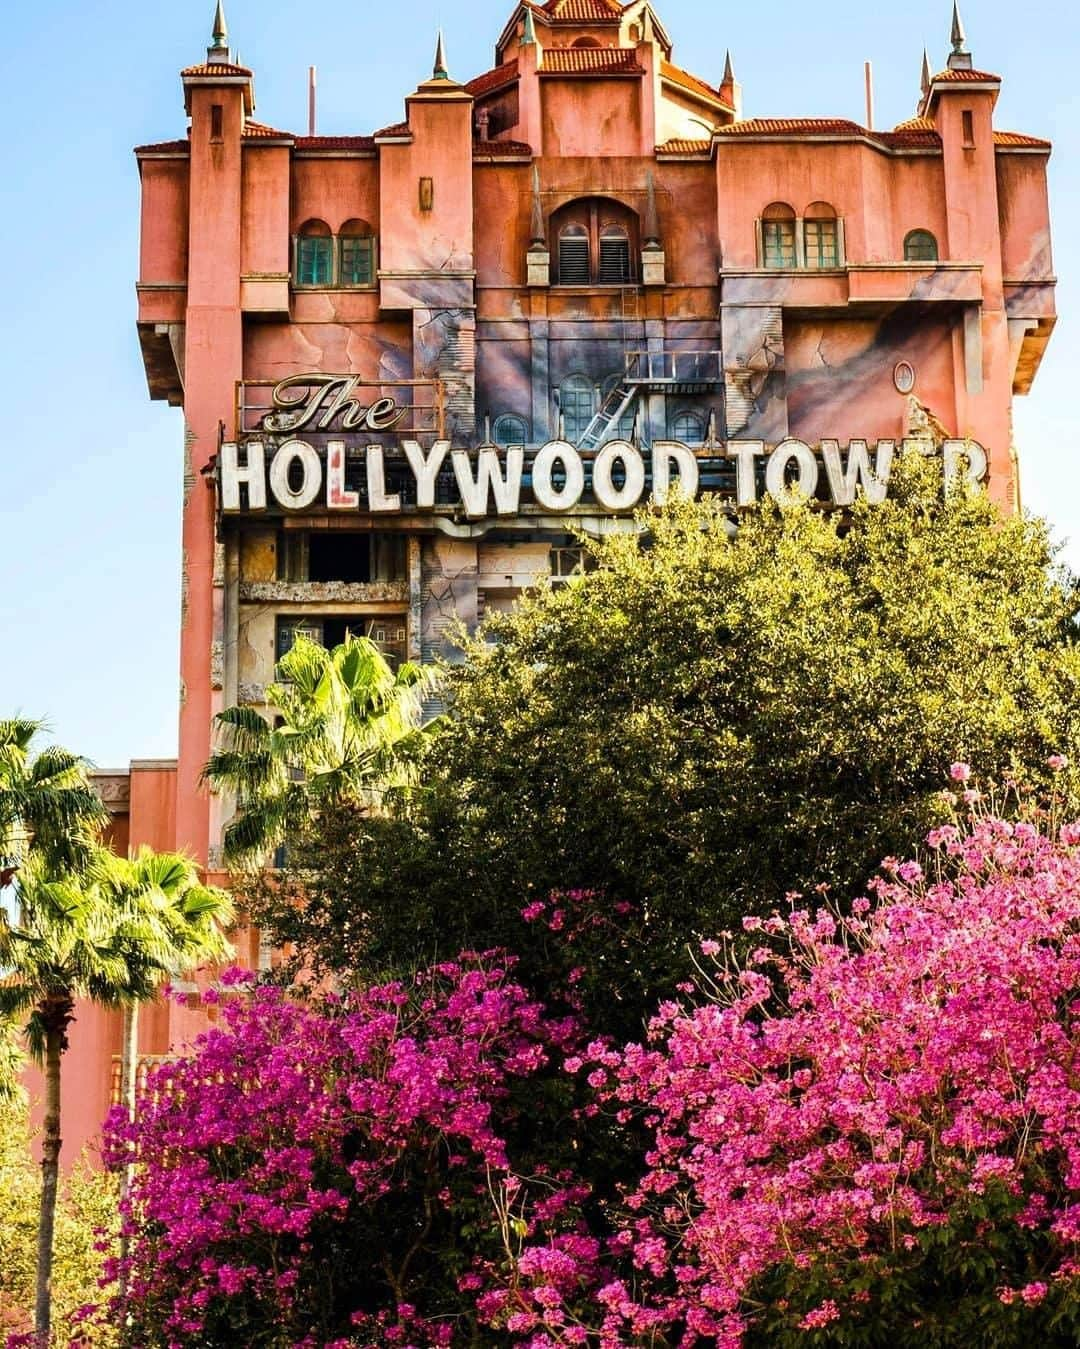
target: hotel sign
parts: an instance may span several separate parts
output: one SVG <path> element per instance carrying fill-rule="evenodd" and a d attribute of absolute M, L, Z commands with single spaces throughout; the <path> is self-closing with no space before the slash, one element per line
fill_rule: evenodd
<path fill-rule="evenodd" d="M 836 507 L 851 506 L 860 489 L 874 505 L 886 500 L 892 467 L 898 453 L 937 451 L 927 440 L 823 441 L 815 447 L 793 438 L 771 446 L 760 440 L 716 442 L 697 452 L 682 442 L 656 441 L 649 450 L 620 438 L 586 451 L 566 441 L 556 439 L 533 451 L 524 446 L 459 448 L 437 434 L 426 448 L 415 435 L 416 406 L 404 406 L 386 392 L 407 387 L 371 384 L 351 375 L 307 373 L 280 381 L 250 422 L 242 414 L 239 440 L 221 446 L 219 473 L 221 510 L 226 514 L 260 513 L 273 509 L 288 513 L 358 513 L 385 515 L 441 511 L 477 520 L 514 517 L 526 511 L 559 516 L 582 514 L 624 515 L 644 504 L 664 505 L 676 481 L 690 497 L 703 491 L 702 473 L 723 475 L 739 508 L 753 505 L 762 490 L 776 498 L 795 488 L 809 498 L 819 497 L 823 487 Z M 965 440 L 946 440 L 941 450 L 946 480 L 985 478 L 988 457 L 979 445 Z M 438 382 L 412 381 L 411 387 L 427 386 L 442 408 Z"/>
<path fill-rule="evenodd" d="M 696 452 L 681 442 L 657 441 L 649 451 L 616 439 L 587 454 L 566 441 L 554 440 L 527 457 L 525 447 L 484 446 L 474 451 L 452 447 L 450 440 L 437 440 L 427 449 L 414 439 L 401 439 L 399 457 L 407 468 L 409 491 L 391 481 L 385 445 L 351 446 L 343 439 L 330 439 L 322 451 L 310 442 L 293 436 L 278 445 L 257 437 L 222 446 L 219 466 L 221 505 L 224 514 L 262 513 L 273 507 L 292 513 L 366 513 L 388 515 L 435 511 L 440 483 L 449 477 L 456 501 L 437 503 L 475 520 L 518 516 L 524 507 L 555 516 L 592 511 L 607 515 L 627 514 L 646 502 L 663 506 L 676 482 L 692 497 L 701 491 L 701 466 Z M 872 505 L 884 502 L 896 453 L 928 451 L 926 440 L 868 442 L 823 440 L 817 448 L 792 438 L 773 447 L 756 440 L 726 442 L 709 450 L 709 459 L 728 461 L 734 472 L 736 505 L 746 508 L 758 501 L 761 465 L 765 491 L 777 498 L 794 488 L 814 498 L 823 484 L 836 507 L 851 506 L 861 488 Z M 946 480 L 983 481 L 988 465 L 984 449 L 970 440 L 945 440 L 942 451 Z M 365 493 L 347 482 L 346 466 L 359 447 Z"/>

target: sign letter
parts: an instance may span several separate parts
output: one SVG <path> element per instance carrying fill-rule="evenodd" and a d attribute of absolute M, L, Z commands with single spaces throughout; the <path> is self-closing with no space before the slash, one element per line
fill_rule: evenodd
<path fill-rule="evenodd" d="M 454 450 L 452 458 L 459 491 L 468 517 L 472 519 L 481 519 L 488 515 L 489 490 L 494 497 L 496 513 L 501 516 L 516 515 L 519 508 L 521 483 L 524 464 L 524 450 L 522 446 L 507 448 L 505 478 L 500 465 L 498 449 L 486 446 L 478 451 L 475 480 L 468 450 Z"/>
<path fill-rule="evenodd" d="M 429 510 L 435 507 L 436 484 L 438 475 L 450 450 L 451 441 L 437 440 L 426 457 L 418 442 L 411 440 L 402 440 L 402 446 L 417 483 L 417 509 Z"/>
<path fill-rule="evenodd" d="M 241 511 L 240 494 L 240 484 L 246 484 L 248 491 L 248 508 L 252 511 L 262 511 L 266 509 L 265 451 L 262 441 L 250 441 L 246 447 L 246 466 L 240 467 L 238 446 L 233 443 L 222 444 L 220 469 L 222 510 L 228 514 Z"/>
<path fill-rule="evenodd" d="M 329 510 L 358 510 L 360 503 L 359 493 L 346 489 L 345 480 L 345 465 L 346 447 L 343 441 L 331 441 L 327 448 L 327 505 Z"/>
<path fill-rule="evenodd" d="M 671 491 L 671 468 L 673 464 L 678 468 L 678 482 L 684 495 L 692 501 L 698 494 L 700 475 L 696 457 L 691 449 L 680 442 L 656 441 L 652 451 L 653 470 L 653 486 L 652 499 L 655 506 L 662 507 L 667 504 Z"/>
<path fill-rule="evenodd" d="M 868 447 L 866 440 L 852 440 L 849 445 L 847 465 L 844 469 L 838 441 L 822 440 L 821 448 L 833 501 L 839 507 L 848 507 L 854 504 L 860 481 L 868 502 L 873 505 L 884 504 L 888 494 L 888 487 L 895 451 L 895 442 L 889 440 L 877 442 L 874 468 L 870 467 Z"/>
<path fill-rule="evenodd" d="M 614 513 L 629 511 L 638 505 L 645 491 L 645 466 L 641 453 L 626 441 L 614 440 L 605 445 L 595 459 L 593 475 L 593 492 L 598 503 L 604 510 Z M 613 471 L 616 461 L 623 464 L 625 481 L 621 488 L 616 488 L 613 479 Z"/>
<path fill-rule="evenodd" d="M 274 497 L 283 508 L 291 510 L 303 510 L 309 508 L 318 497 L 322 484 L 322 465 L 318 454 L 310 445 L 298 440 L 290 440 L 282 445 L 275 455 L 270 468 L 270 483 Z M 290 485 L 290 471 L 294 463 L 299 463 L 302 470 L 302 482 L 295 492 Z"/>
<path fill-rule="evenodd" d="M 369 508 L 372 513 L 387 513 L 400 512 L 402 508 L 401 496 L 397 493 L 391 494 L 387 493 L 383 447 L 377 443 L 367 446 L 366 456 Z"/>
<path fill-rule="evenodd" d="M 577 449 L 566 441 L 551 441 L 537 454 L 533 467 L 533 491 L 536 502 L 545 511 L 556 514 L 573 509 L 579 503 L 584 490 L 584 469 L 581 457 Z M 555 488 L 552 481 L 553 469 L 557 462 L 563 465 L 566 481 L 560 489 Z"/>
<path fill-rule="evenodd" d="M 739 508 L 749 508 L 757 502 L 757 475 L 756 460 L 764 455 L 766 451 L 764 441 L 729 442 L 728 456 L 736 460 L 737 494 L 737 504 Z"/>
<path fill-rule="evenodd" d="M 798 465 L 799 475 L 795 490 L 811 500 L 816 493 L 819 479 L 819 465 L 811 449 L 803 442 L 790 438 L 779 445 L 769 459 L 766 470 L 766 490 L 775 499 L 781 499 L 789 495 L 791 490 L 787 485 L 787 470 L 790 463 L 794 462 Z"/>
<path fill-rule="evenodd" d="M 988 468 L 988 457 L 982 446 L 971 440 L 946 440 L 943 446 L 944 471 L 946 491 L 951 490 L 961 476 L 965 477 L 969 488 L 975 488 L 984 481 Z"/>

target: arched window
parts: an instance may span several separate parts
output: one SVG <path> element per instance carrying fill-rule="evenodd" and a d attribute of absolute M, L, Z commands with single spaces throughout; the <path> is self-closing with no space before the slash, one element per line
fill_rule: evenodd
<path fill-rule="evenodd" d="M 329 227 L 322 220 L 311 220 L 301 226 L 296 243 L 295 281 L 297 286 L 328 287 L 333 284 L 333 239 Z"/>
<path fill-rule="evenodd" d="M 831 269 L 840 267 L 839 227 L 836 212 L 828 203 L 815 202 L 807 208 L 804 218 L 805 265 L 811 269 Z"/>
<path fill-rule="evenodd" d="M 703 415 L 692 411 L 684 410 L 677 413 L 672 420 L 671 427 L 672 438 L 686 445 L 697 446 L 704 443 L 706 432 L 706 422 Z"/>
<path fill-rule="evenodd" d="M 342 226 L 339 242 L 339 285 L 346 287 L 366 287 L 375 283 L 375 240 L 373 228 L 365 221 L 354 219 Z"/>
<path fill-rule="evenodd" d="M 636 259 L 639 253 L 639 223 L 636 213 L 619 202 L 602 197 L 571 202 L 557 210 L 552 217 L 553 233 L 558 242 L 558 284 L 566 286 L 597 285 L 630 285 L 636 280 Z"/>
<path fill-rule="evenodd" d="M 936 238 L 931 232 L 921 229 L 917 229 L 908 233 L 904 242 L 904 257 L 906 261 L 919 262 L 934 262 L 939 260 L 939 252 Z"/>
<path fill-rule="evenodd" d="M 573 41 L 571 45 L 573 48 L 584 49 L 596 49 L 601 47 L 601 43 L 596 38 L 588 36 L 583 36 Z"/>
<path fill-rule="evenodd" d="M 528 444 L 528 427 L 524 418 L 516 414 L 503 414 L 496 418 L 493 429 L 493 438 L 496 445 L 504 447 Z"/>
<path fill-rule="evenodd" d="M 785 203 L 773 203 L 766 208 L 762 217 L 762 234 L 763 264 L 766 268 L 793 269 L 796 265 L 795 230 L 796 221 L 794 210 Z"/>
<path fill-rule="evenodd" d="M 575 445 L 579 443 L 596 413 L 596 390 L 592 380 L 583 375 L 577 374 L 565 378 L 559 387 L 560 407 L 566 440 Z"/>

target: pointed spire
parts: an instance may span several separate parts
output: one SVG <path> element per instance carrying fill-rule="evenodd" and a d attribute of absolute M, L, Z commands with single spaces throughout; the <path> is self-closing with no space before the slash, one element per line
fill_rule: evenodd
<path fill-rule="evenodd" d="M 443 33 L 441 29 L 439 29 L 433 74 L 433 80 L 449 80 L 450 78 L 447 66 Z"/>
<path fill-rule="evenodd" d="M 722 98 L 734 111 L 736 120 L 742 118 L 742 89 L 735 76 L 731 53 L 729 49 L 726 54 L 724 73 L 719 91 Z"/>
<path fill-rule="evenodd" d="M 524 12 L 524 20 L 522 36 L 520 42 L 520 46 L 537 45 L 537 37 L 534 17 L 531 7 L 527 5 Z"/>
<path fill-rule="evenodd" d="M 963 53 L 966 40 L 966 36 L 959 8 L 958 0 L 954 0 L 951 39 L 953 52 L 957 54 Z"/>
<path fill-rule="evenodd" d="M 966 46 L 966 35 L 959 8 L 958 0 L 954 0 L 951 34 L 952 51 L 948 59 L 948 69 L 972 69 L 972 60 L 970 52 Z"/>
<path fill-rule="evenodd" d="M 228 30 L 223 7 L 223 0 L 217 0 L 216 10 L 212 35 L 212 49 L 219 50 L 228 50 Z"/>
<path fill-rule="evenodd" d="M 925 47 L 922 61 L 921 82 L 921 91 L 924 101 L 929 94 L 932 81 L 932 70 L 928 51 Z"/>
<path fill-rule="evenodd" d="M 534 162 L 533 169 L 533 196 L 530 244 L 533 249 L 543 249 L 546 245 L 546 235 L 540 185 L 539 167 Z"/>
<path fill-rule="evenodd" d="M 646 248 L 657 248 L 661 247 L 660 230 L 654 175 L 650 169 L 647 175 L 647 193 L 644 223 L 644 244 Z"/>

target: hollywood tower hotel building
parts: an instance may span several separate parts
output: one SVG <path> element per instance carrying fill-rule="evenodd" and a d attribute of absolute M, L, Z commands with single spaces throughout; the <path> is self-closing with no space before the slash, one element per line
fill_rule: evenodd
<path fill-rule="evenodd" d="M 925 63 L 916 116 L 887 132 L 840 120 L 746 118 L 730 60 L 719 82 L 683 68 L 661 18 L 646 0 L 551 0 L 517 5 L 497 39 L 492 68 L 463 84 L 450 76 L 440 40 L 434 73 L 405 98 L 405 120 L 365 135 L 301 136 L 255 120 L 254 75 L 233 58 L 220 5 L 207 58 L 182 72 L 187 134 L 136 150 L 143 194 L 137 322 L 151 397 L 184 409 L 182 688 L 178 761 L 100 777 L 120 844 L 187 848 L 216 872 L 223 808 L 200 784 L 216 713 L 234 702 L 260 706 L 276 660 L 300 631 L 329 644 L 364 632 L 394 659 L 451 656 L 452 624 L 475 622 L 548 574 L 565 578 L 578 564 L 573 530 L 599 532 L 675 479 L 745 501 L 787 476 L 838 500 L 907 438 L 979 443 L 991 493 L 1008 506 L 1017 498 L 1011 398 L 1030 389 L 1055 320 L 1046 177 L 1049 143 L 994 125 L 1000 76 L 976 69 L 957 14 L 944 69 Z M 88 1010 L 74 1030 L 88 1137 L 105 1111 L 119 1028 Z M 164 1054 L 198 1028 L 201 1013 L 171 1006 L 143 1018 L 143 1053 Z"/>

